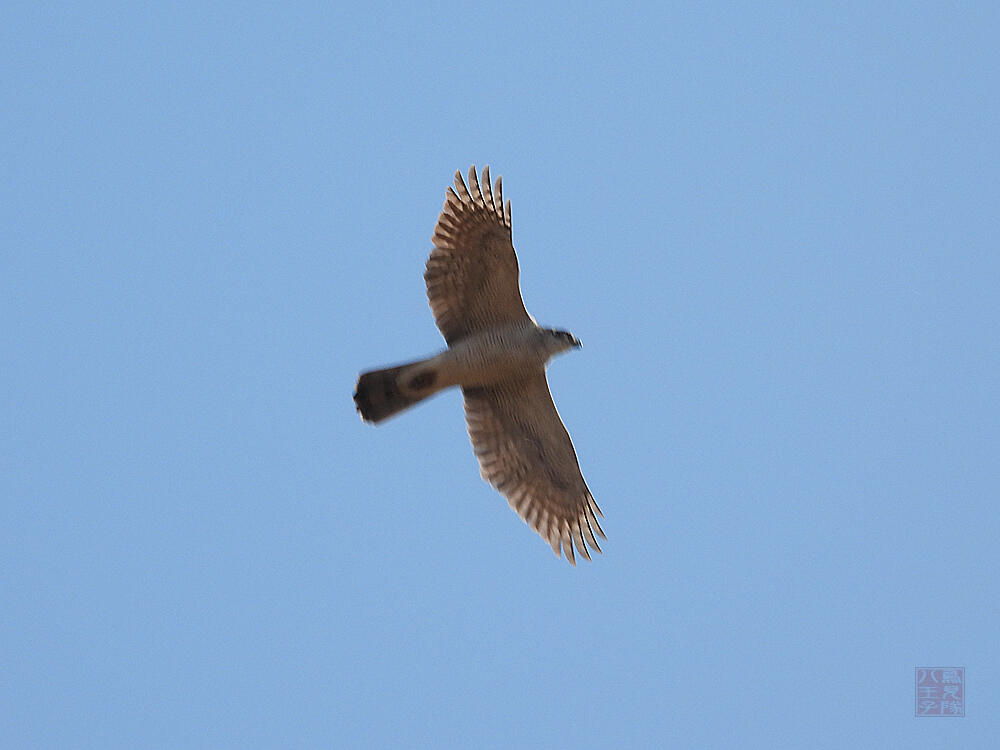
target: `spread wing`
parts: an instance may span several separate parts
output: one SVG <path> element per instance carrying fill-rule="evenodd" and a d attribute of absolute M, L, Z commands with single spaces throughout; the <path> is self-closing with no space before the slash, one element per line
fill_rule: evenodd
<path fill-rule="evenodd" d="M 467 424 L 474 450 L 480 463 L 482 476 L 504 495 L 513 509 L 560 554 L 560 547 L 569 561 L 575 565 L 574 544 L 578 552 L 589 561 L 587 544 L 600 553 L 595 535 L 606 538 L 596 518 L 602 515 L 583 478 L 570 437 L 558 414 L 543 371 L 522 380 L 485 387 L 463 387 Z"/>
<path fill-rule="evenodd" d="M 495 187 L 491 190 L 488 166 L 483 169 L 483 190 L 473 165 L 469 172 L 470 192 L 458 171 L 455 176 L 455 189 L 448 188 L 446 199 L 432 238 L 434 246 L 426 265 L 425 278 L 429 301 L 437 326 L 449 344 L 472 333 L 507 324 L 531 322 L 520 295 L 518 265 L 512 241 L 510 203 L 503 204 L 501 177 L 497 178 Z"/>

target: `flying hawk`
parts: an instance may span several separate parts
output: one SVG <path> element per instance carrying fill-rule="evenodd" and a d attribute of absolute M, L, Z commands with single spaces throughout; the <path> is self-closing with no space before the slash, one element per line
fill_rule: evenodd
<path fill-rule="evenodd" d="M 433 246 L 424 274 L 429 302 L 437 325 L 449 346 L 434 357 L 361 374 L 353 398 L 363 421 L 379 423 L 443 389 L 456 385 L 462 388 L 468 431 L 484 478 L 503 494 L 521 518 L 550 544 L 557 557 L 561 552 L 575 565 L 574 549 L 589 560 L 588 545 L 600 553 L 595 535 L 606 538 L 597 520 L 601 513 L 581 473 L 573 445 L 551 397 L 545 374 L 546 362 L 555 355 L 581 345 L 568 331 L 541 328 L 527 312 L 520 293 L 518 264 L 512 241 L 510 201 L 504 203 L 500 177 L 491 189 L 488 165 L 482 172 L 482 190 L 474 165 L 468 173 L 469 188 L 457 171 L 454 189 L 449 188 L 432 236 Z"/>

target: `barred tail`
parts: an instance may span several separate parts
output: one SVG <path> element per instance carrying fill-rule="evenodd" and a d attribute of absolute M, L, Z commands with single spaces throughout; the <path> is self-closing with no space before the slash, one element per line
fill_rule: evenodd
<path fill-rule="evenodd" d="M 437 372 L 431 367 L 426 367 L 426 361 L 419 361 L 394 367 L 362 373 L 359 378 L 354 395 L 354 402 L 363 421 L 374 423 L 378 423 L 414 405 L 436 392 Z"/>

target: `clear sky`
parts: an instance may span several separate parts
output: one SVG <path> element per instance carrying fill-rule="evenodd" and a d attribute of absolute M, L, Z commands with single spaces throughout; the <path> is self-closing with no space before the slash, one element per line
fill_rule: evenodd
<path fill-rule="evenodd" d="M 0 748 L 462 748 L 993 748 L 1000 733 L 1000 402 L 1000 5 L 996 3 L 864 3 L 824 3 L 95 3 L 7 3 L 0 26 L 0 389 Z M 375 429 L 357 419 L 350 396 L 359 371 L 435 352 L 443 343 L 429 314 L 421 276 L 434 222 L 454 172 L 475 163 L 505 177 L 527 307 L 541 323 L 572 330 L 585 346 L 552 362 L 549 383 L 605 518 L 605 555 L 575 569 L 553 555 L 478 475 L 457 392 L 446 393 Z M 967 717 L 915 718 L 915 667 L 966 667 Z"/>

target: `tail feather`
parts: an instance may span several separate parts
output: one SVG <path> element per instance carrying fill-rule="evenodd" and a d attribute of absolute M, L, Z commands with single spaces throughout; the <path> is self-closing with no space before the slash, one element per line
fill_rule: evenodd
<path fill-rule="evenodd" d="M 435 392 L 436 372 L 432 369 L 419 369 L 420 362 L 362 373 L 359 378 L 354 395 L 354 402 L 363 421 L 378 423 L 414 405 Z"/>

